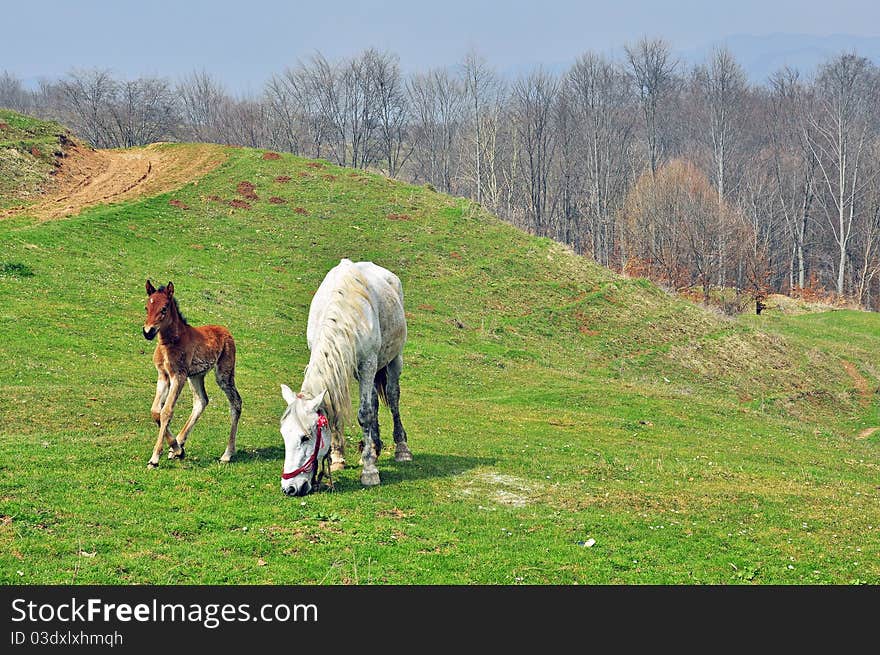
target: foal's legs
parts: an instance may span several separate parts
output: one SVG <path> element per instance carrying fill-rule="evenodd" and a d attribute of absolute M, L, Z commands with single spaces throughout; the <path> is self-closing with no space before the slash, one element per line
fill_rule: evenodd
<path fill-rule="evenodd" d="M 169 450 L 168 458 L 173 459 L 177 457 L 184 458 L 184 445 L 189 435 L 208 403 L 208 398 L 204 384 L 204 374 L 188 378 L 189 385 L 193 393 L 193 407 L 191 415 L 177 437 L 177 442 L 180 447 L 180 451 Z"/>
<path fill-rule="evenodd" d="M 386 396 L 393 420 L 393 433 L 395 444 L 395 460 L 399 462 L 412 460 L 412 455 L 407 445 L 406 432 L 401 421 L 399 411 L 399 402 L 400 392 L 399 381 L 403 363 L 402 356 L 398 355 L 386 368 L 387 375 L 386 382 Z"/>
<path fill-rule="evenodd" d="M 374 427 L 376 420 L 376 413 L 374 409 L 374 398 L 376 394 L 373 382 L 376 373 L 377 363 L 375 357 L 361 363 L 358 373 L 360 396 L 358 419 L 363 431 L 364 447 L 361 456 L 363 467 L 361 475 L 361 483 L 366 486 L 374 486 L 380 483 L 379 473 L 376 467 L 376 460 L 378 452 L 378 433 L 374 433 Z"/>
<path fill-rule="evenodd" d="M 223 454 L 220 458 L 220 462 L 229 462 L 236 451 L 236 440 L 237 428 L 242 409 L 242 399 L 236 388 L 234 379 L 235 357 L 235 347 L 233 341 L 228 341 L 216 365 L 215 375 L 218 386 L 225 392 L 230 404 L 231 428 L 227 446 Z"/>
<path fill-rule="evenodd" d="M 170 448 L 174 451 L 179 451 L 179 446 L 170 432 L 169 425 L 173 415 L 173 408 L 177 401 L 183 385 L 186 379 L 185 375 L 178 374 L 165 377 L 160 371 L 157 385 L 157 393 L 153 404 L 152 415 L 159 425 L 159 431 L 153 453 L 148 463 L 148 468 L 154 468 L 158 466 L 163 440 L 167 440 Z"/>

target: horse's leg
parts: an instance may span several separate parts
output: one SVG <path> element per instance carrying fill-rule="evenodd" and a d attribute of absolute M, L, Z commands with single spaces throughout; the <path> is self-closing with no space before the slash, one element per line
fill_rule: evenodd
<path fill-rule="evenodd" d="M 159 432 L 153 454 L 148 463 L 148 468 L 154 468 L 158 466 L 159 456 L 161 453 L 163 439 L 167 440 L 170 448 L 175 451 L 179 451 L 179 446 L 170 431 L 169 426 L 170 422 L 173 417 L 173 410 L 187 376 L 179 373 L 170 376 L 170 382 L 165 400 L 159 413 L 158 421 L 159 425 Z"/>
<path fill-rule="evenodd" d="M 374 437 L 374 443 L 376 447 L 376 459 L 380 457 L 383 446 L 380 435 L 380 431 L 378 419 L 379 401 L 378 393 L 373 392 L 372 396 L 373 418 L 372 428 Z M 362 439 L 359 444 L 359 451 L 362 452 L 365 444 Z M 362 457 L 359 463 L 363 465 L 363 461 Z"/>
<path fill-rule="evenodd" d="M 242 409 L 242 399 L 235 385 L 234 373 L 235 365 L 235 347 L 233 342 L 229 341 L 224 347 L 224 351 L 218 360 L 215 371 L 215 377 L 218 385 L 224 392 L 229 400 L 231 424 L 230 433 L 226 449 L 220 458 L 220 462 L 228 463 L 236 451 L 236 442 L 237 428 Z"/>
<path fill-rule="evenodd" d="M 157 426 L 161 426 L 161 422 L 160 417 L 162 409 L 167 399 L 170 385 L 168 377 L 163 371 L 159 370 L 158 374 L 156 392 L 151 408 L 151 415 Z M 152 455 L 150 459 L 150 464 L 156 466 L 161 455 L 164 438 L 164 432 L 160 431 L 156 441 Z"/>
<path fill-rule="evenodd" d="M 189 385 L 193 393 L 193 407 L 192 412 L 188 420 L 176 438 L 177 442 L 180 447 L 180 451 L 169 450 L 168 459 L 181 458 L 185 456 L 184 446 L 189 435 L 208 403 L 208 398 L 204 384 L 204 374 L 201 375 L 188 378 Z"/>
<path fill-rule="evenodd" d="M 376 393 L 373 382 L 376 373 L 377 363 L 374 356 L 360 364 L 358 374 L 360 397 L 358 416 L 358 420 L 363 432 L 363 439 L 364 445 L 361 456 L 363 467 L 361 475 L 361 483 L 366 486 L 374 486 L 380 483 L 379 473 L 376 464 L 378 435 L 373 433 L 375 421 L 374 403 L 373 398 Z"/>
<path fill-rule="evenodd" d="M 331 472 L 336 472 L 345 468 L 345 458 L 344 454 L 345 446 L 345 441 L 344 432 L 334 429 L 331 433 Z"/>
<path fill-rule="evenodd" d="M 402 356 L 398 355 L 386 368 L 387 375 L 385 392 L 389 408 L 392 414 L 393 422 L 393 433 L 395 444 L 395 460 L 399 462 L 406 461 L 412 461 L 412 455 L 407 445 L 407 435 L 400 418 L 399 407 L 400 390 L 399 381 L 403 365 Z"/>
<path fill-rule="evenodd" d="M 376 447 L 376 459 L 380 457 L 383 446 L 380 435 L 379 419 L 379 396 L 374 387 L 372 395 L 373 423 L 372 427 L 373 433 L 374 443 Z"/>

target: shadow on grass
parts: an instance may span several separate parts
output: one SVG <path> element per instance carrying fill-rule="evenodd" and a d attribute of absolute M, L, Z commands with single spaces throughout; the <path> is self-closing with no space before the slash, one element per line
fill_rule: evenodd
<path fill-rule="evenodd" d="M 412 462 L 396 462 L 393 458 L 393 454 L 384 455 L 377 462 L 381 480 L 381 486 L 390 486 L 401 483 L 427 479 L 450 477 L 462 474 L 477 467 L 494 465 L 497 459 L 490 457 L 475 457 L 429 453 L 414 453 Z M 364 489 L 359 480 L 360 469 L 355 458 L 353 466 L 349 465 L 343 472 L 334 475 L 334 493 L 347 493 Z"/>
<path fill-rule="evenodd" d="M 494 465 L 497 460 L 493 457 L 463 456 L 434 453 L 414 453 L 412 462 L 397 462 L 393 459 L 393 446 L 388 451 L 384 451 L 377 464 L 379 470 L 382 487 L 410 481 L 458 476 L 478 467 Z M 239 450 L 229 466 L 234 467 L 274 461 L 283 462 L 285 454 L 284 445 Z M 348 492 L 357 491 L 363 488 L 359 481 L 361 469 L 357 450 L 353 448 L 354 452 L 347 451 L 348 464 L 345 470 L 333 475 L 335 492 Z M 205 468 L 216 465 L 216 459 L 212 458 L 190 457 L 185 460 L 185 466 L 192 468 Z"/>

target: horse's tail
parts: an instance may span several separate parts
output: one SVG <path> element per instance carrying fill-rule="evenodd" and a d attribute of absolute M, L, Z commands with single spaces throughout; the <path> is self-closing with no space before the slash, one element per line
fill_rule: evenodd
<path fill-rule="evenodd" d="M 377 371 L 374 380 L 374 387 L 379 399 L 387 406 L 388 404 L 386 392 L 387 376 L 387 370 L 385 366 Z"/>

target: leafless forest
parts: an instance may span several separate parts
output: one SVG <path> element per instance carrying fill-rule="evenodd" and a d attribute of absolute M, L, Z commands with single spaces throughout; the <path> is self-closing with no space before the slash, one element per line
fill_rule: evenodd
<path fill-rule="evenodd" d="M 687 66 L 675 60 L 668 42 L 648 38 L 628 45 L 620 61 L 587 52 L 564 74 L 539 70 L 508 80 L 476 53 L 453 66 L 403 76 L 397 55 L 370 49 L 353 58 L 330 62 L 319 53 L 272 76 L 259 96 L 234 97 L 219 78 L 198 70 L 182 79 L 154 78 L 120 79 L 108 70 L 73 70 L 62 79 L 42 80 L 37 91 L 26 90 L 13 72 L 0 73 L 0 106 L 60 121 L 97 147 L 126 147 L 162 140 L 207 141 L 272 149 L 326 159 L 345 166 L 368 168 L 472 200 L 534 234 L 553 238 L 615 270 L 651 278 L 668 287 L 708 296 L 718 287 L 738 289 L 743 297 L 775 292 L 845 297 L 869 309 L 880 310 L 880 68 L 856 53 L 839 54 L 812 71 L 780 70 L 762 84 L 750 84 L 740 63 L 725 49 L 717 49 L 701 65 Z"/>

